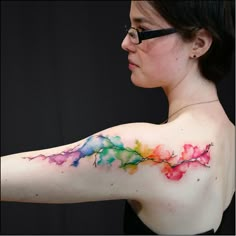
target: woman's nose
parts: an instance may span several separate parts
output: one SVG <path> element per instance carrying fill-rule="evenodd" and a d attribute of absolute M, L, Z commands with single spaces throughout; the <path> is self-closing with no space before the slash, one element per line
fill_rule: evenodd
<path fill-rule="evenodd" d="M 128 33 L 123 40 L 121 44 L 121 48 L 126 51 L 129 52 L 134 52 L 135 50 L 135 45 L 131 43 L 130 39 L 129 38 Z"/>

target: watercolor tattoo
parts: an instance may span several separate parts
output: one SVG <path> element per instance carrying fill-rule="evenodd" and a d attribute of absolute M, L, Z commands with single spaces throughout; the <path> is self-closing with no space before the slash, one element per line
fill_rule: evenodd
<path fill-rule="evenodd" d="M 133 148 L 125 147 L 119 136 L 111 137 L 100 135 L 97 136 L 91 136 L 81 145 L 69 150 L 57 154 L 49 155 L 51 156 L 40 155 L 33 157 L 26 157 L 31 160 L 38 158 L 49 161 L 49 163 L 55 163 L 58 165 L 62 165 L 66 162 L 75 167 L 79 166 L 80 159 L 93 156 L 94 154 L 94 167 L 107 165 L 110 166 L 118 161 L 119 167 L 131 174 L 133 174 L 138 170 L 138 166 L 144 164 L 151 166 L 159 165 L 163 174 L 170 180 L 180 180 L 186 172 L 189 167 L 205 167 L 209 168 L 208 164 L 210 160 L 210 155 L 209 151 L 212 143 L 205 146 L 202 150 L 198 146 L 194 146 L 190 144 L 186 144 L 183 146 L 183 150 L 179 156 L 165 149 L 163 145 L 158 145 L 154 148 L 151 148 L 137 140 Z"/>

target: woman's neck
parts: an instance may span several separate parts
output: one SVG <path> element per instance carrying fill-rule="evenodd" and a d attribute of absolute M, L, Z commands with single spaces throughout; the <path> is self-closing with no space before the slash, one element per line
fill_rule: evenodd
<path fill-rule="evenodd" d="M 212 82 L 207 80 L 201 76 L 195 74 L 195 76 L 187 77 L 181 80 L 176 85 L 171 88 L 163 88 L 168 100 L 169 104 L 169 117 L 171 116 L 179 110 L 179 114 L 184 111 L 183 107 L 190 108 L 191 104 L 204 103 L 217 100 L 218 99 L 216 85 Z"/>

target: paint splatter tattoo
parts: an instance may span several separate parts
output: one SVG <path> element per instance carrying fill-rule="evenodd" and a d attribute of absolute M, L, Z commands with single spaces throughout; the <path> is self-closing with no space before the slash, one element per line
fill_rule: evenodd
<path fill-rule="evenodd" d="M 165 149 L 164 145 L 158 145 L 154 148 L 151 148 L 137 140 L 133 148 L 125 147 L 119 136 L 111 137 L 101 135 L 89 137 L 83 144 L 64 152 L 47 156 L 43 155 L 39 155 L 34 157 L 26 157 L 30 160 L 37 159 L 47 160 L 51 163 L 54 163 L 58 165 L 62 165 L 66 162 L 74 167 L 78 167 L 81 159 L 94 155 L 94 167 L 107 165 L 111 167 L 113 163 L 119 161 L 119 167 L 131 174 L 133 174 L 138 170 L 138 166 L 145 164 L 152 166 L 158 165 L 161 169 L 161 171 L 169 180 L 180 180 L 187 171 L 189 167 L 205 167 L 209 168 L 208 164 L 210 160 L 210 155 L 209 151 L 212 143 L 207 145 L 202 149 L 197 146 L 194 146 L 190 144 L 186 144 L 183 146 L 183 150 L 179 156 Z"/>

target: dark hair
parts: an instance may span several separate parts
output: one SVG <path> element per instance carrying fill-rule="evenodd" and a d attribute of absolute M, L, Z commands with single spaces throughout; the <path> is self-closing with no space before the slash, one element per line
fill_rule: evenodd
<path fill-rule="evenodd" d="M 209 51 L 199 58 L 199 68 L 202 75 L 206 78 L 216 83 L 224 77 L 229 72 L 235 48 L 235 37 L 234 32 L 235 22 L 234 24 L 235 5 L 234 0 L 153 0 L 155 1 L 147 1 L 162 17 L 178 31 L 184 40 L 189 40 L 193 39 L 197 31 L 202 28 L 206 29 L 213 37 L 213 41 Z"/>

